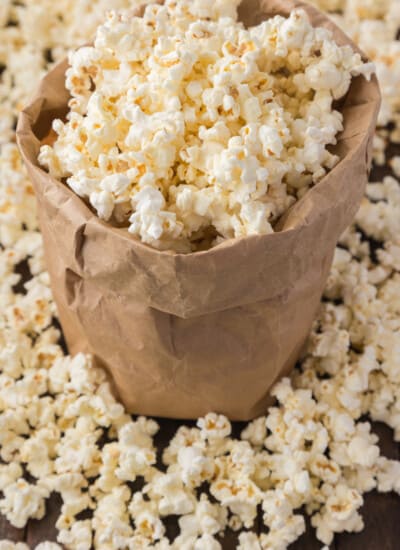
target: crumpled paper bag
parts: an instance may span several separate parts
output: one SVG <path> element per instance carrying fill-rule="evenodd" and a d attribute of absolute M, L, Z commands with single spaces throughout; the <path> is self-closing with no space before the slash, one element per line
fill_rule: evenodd
<path fill-rule="evenodd" d="M 52 178 L 38 165 L 37 157 L 41 141 L 50 133 L 52 119 L 66 116 L 69 95 L 64 86 L 64 75 L 67 65 L 65 60 L 44 78 L 33 101 L 20 115 L 17 133 L 18 142 L 36 192 L 47 263 L 59 316 L 70 352 L 91 352 L 97 364 L 106 368 L 120 399 L 131 413 L 181 418 L 195 418 L 211 410 L 225 414 L 233 420 L 248 420 L 264 413 L 271 402 L 268 391 L 277 380 L 291 371 L 304 344 L 317 311 L 338 238 L 351 221 L 358 208 L 367 179 L 374 130 L 380 103 L 379 87 L 375 78 L 369 83 L 362 77 L 355 78 L 343 103 L 344 128 L 336 148 L 341 162 L 284 215 L 275 234 L 229 240 L 209 250 L 185 255 L 167 251 L 158 251 L 136 240 L 124 229 L 112 227 L 99 219 L 87 205 L 64 184 Z M 240 18 L 248 26 L 278 13 L 286 15 L 295 7 L 305 7 L 314 25 L 331 28 L 338 43 L 355 45 L 327 18 L 314 8 L 295 0 L 244 0 L 240 8 Z"/>

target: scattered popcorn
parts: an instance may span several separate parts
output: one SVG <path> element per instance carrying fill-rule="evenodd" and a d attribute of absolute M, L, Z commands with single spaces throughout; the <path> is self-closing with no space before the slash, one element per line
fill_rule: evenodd
<path fill-rule="evenodd" d="M 375 68 L 349 47 L 340 47 L 333 41 L 331 32 L 322 28 L 313 29 L 304 10 L 294 10 L 288 18 L 277 16 L 247 30 L 237 19 L 236 7 L 240 0 L 226 1 L 201 3 L 190 0 L 166 0 L 163 5 L 153 4 L 146 8 L 142 18 L 110 11 L 105 23 L 98 28 L 93 46 L 85 46 L 69 55 L 70 66 L 66 73 L 66 85 L 71 94 L 67 121 L 55 120 L 53 126 L 57 137 L 53 145 L 42 145 L 38 161 L 56 178 L 64 179 L 73 191 L 88 202 L 102 219 L 124 227 L 144 242 L 160 249 L 173 248 L 181 252 L 192 252 L 216 235 L 215 244 L 224 239 L 273 232 L 273 225 L 286 210 L 339 161 L 326 147 L 336 143 L 336 136 L 343 128 L 343 115 L 333 107 L 333 101 L 342 98 L 349 89 L 352 77 L 362 74 L 369 79 Z"/>
<path fill-rule="evenodd" d="M 267 429 L 266 425 L 265 418 L 261 417 L 249 423 L 246 428 L 242 431 L 241 436 L 242 439 L 249 441 L 252 446 L 257 447 L 261 447 L 266 439 L 267 433 Z"/>
<path fill-rule="evenodd" d="M 390 122 L 399 123 L 400 101 L 398 91 L 398 87 L 400 83 L 400 44 L 398 40 L 397 33 L 400 26 L 400 13 L 398 0 L 310 0 L 319 7 L 330 12 L 333 19 L 353 39 L 375 64 L 383 98 L 379 121 L 380 125 L 385 126 Z"/>
<path fill-rule="evenodd" d="M 389 152 L 391 176 L 371 181 L 354 225 L 341 237 L 318 316 L 300 364 L 290 377 L 279 382 L 272 391 L 276 401 L 265 416 L 245 425 L 239 439 L 232 435 L 232 425 L 224 416 L 211 413 L 197 421 L 197 426 L 180 425 L 159 458 L 157 448 L 158 423 L 145 417 L 131 419 L 113 396 L 104 373 L 93 366 L 89 355 L 66 356 L 59 344 L 60 332 L 51 325 L 56 314 L 45 266 L 33 192 L 16 147 L 13 130 L 15 116 L 43 72 L 70 49 L 89 41 L 107 9 L 134 9 L 142 0 L 50 1 L 3 3 L 0 9 L 0 63 L 5 66 L 0 85 L 0 413 L 0 511 L 15 526 L 24 527 L 29 519 L 44 517 L 46 499 L 55 492 L 63 502 L 57 524 L 58 542 L 39 543 L 38 550 L 109 548 L 199 550 L 223 548 L 223 534 L 227 527 L 237 531 L 239 550 L 285 549 L 304 533 L 304 519 L 297 510 L 305 510 L 322 544 L 330 545 L 335 533 L 361 531 L 363 494 L 372 490 L 400 493 L 400 462 L 380 456 L 378 441 L 366 416 L 392 427 L 396 441 L 400 441 L 399 343 L 400 287 L 400 195 L 397 153 Z M 384 98 L 380 123 L 390 120 L 394 129 L 379 128 L 376 149 L 377 161 L 384 164 L 388 142 L 399 141 L 398 59 L 400 16 L 397 0 L 317 0 L 324 9 L 341 12 L 333 15 L 374 59 L 382 78 Z M 232 119 L 201 130 L 201 141 L 219 152 L 239 108 L 249 122 L 244 147 L 251 149 L 258 109 L 252 98 L 220 97 L 212 91 L 225 85 L 220 82 L 203 96 L 203 83 L 191 83 L 184 92 L 188 105 L 182 111 L 183 124 L 195 128 L 197 115 L 190 109 L 203 100 L 209 116 L 218 116 L 219 105 Z M 235 18 L 236 2 L 192 0 L 180 23 L 185 28 L 187 18 L 205 17 L 212 9 L 213 22 L 192 24 L 193 41 L 217 40 L 216 36 L 201 36 L 207 26 L 223 26 L 219 16 Z M 213 198 L 188 186 L 188 191 L 169 190 L 181 211 L 191 209 L 197 216 L 183 223 L 199 223 Z M 102 198 L 92 197 L 106 207 L 108 197 L 127 192 L 123 163 L 105 180 Z M 141 213 L 148 221 L 163 211 L 163 202 L 150 191 L 139 196 Z M 117 22 L 111 18 L 107 24 L 121 29 L 121 35 L 102 35 L 119 57 L 126 48 L 120 41 L 130 15 Z M 175 65 L 163 67 L 171 90 L 192 61 L 185 56 Z M 117 69 L 111 63 L 103 67 L 105 91 L 111 95 L 116 77 L 125 78 L 124 67 Z M 72 53 L 80 76 L 86 63 L 99 63 L 91 47 Z M 278 157 L 284 153 L 274 132 L 261 131 L 263 143 Z M 297 31 L 290 39 L 290 23 L 282 23 L 282 38 L 276 48 L 283 56 L 286 42 L 299 39 Z M 170 541 L 164 522 L 174 512 L 180 532 Z M 176 62 L 171 44 L 165 42 L 159 59 L 167 64 Z M 2 540 L 0 550 L 28 550 L 25 544 Z M 266 532 L 258 535 L 252 531 L 258 510 Z M 113 139 L 112 128 L 98 128 L 100 140 Z M 326 78 L 341 84 L 336 73 L 321 66 Z M 88 90 L 83 86 L 77 98 L 84 109 Z M 139 45 L 128 49 L 140 58 L 124 61 L 141 64 Z M 249 227 L 256 212 L 250 208 L 243 212 Z M 125 217 L 124 208 L 113 203 L 114 215 Z M 250 161 L 242 168 L 247 178 L 254 168 Z M 278 179 L 278 165 L 269 158 L 271 169 Z M 145 88 L 138 103 L 147 109 Z M 251 75 L 252 51 L 241 56 L 248 60 Z M 233 141 L 228 153 L 234 155 L 239 146 Z M 119 152 L 109 158 L 116 169 Z M 242 70 L 236 67 L 231 78 L 239 78 Z M 307 78 L 319 84 L 310 68 Z M 102 106 L 91 101 L 93 113 Z M 129 139 L 140 139 L 132 128 Z M 194 167 L 184 177 L 195 177 Z M 209 150 L 197 162 L 208 160 Z M 286 200 L 284 194 L 275 197 L 278 202 Z M 76 102 L 73 112 L 82 117 Z M 169 113 L 178 108 L 172 101 Z M 194 163 L 187 157 L 181 165 Z M 79 519 L 83 510 L 89 519 Z M 156 223 L 148 230 L 158 232 Z M 138 116 L 134 108 L 127 115 Z"/>

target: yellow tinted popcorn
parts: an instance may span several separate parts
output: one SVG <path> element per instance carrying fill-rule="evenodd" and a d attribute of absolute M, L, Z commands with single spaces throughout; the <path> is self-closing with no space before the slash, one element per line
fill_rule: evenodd
<path fill-rule="evenodd" d="M 400 46 L 396 37 L 400 24 L 400 5 L 397 0 L 331 0 L 311 0 L 317 6 L 333 12 L 332 16 L 337 24 L 343 28 L 360 46 L 375 63 L 377 75 L 379 80 L 383 98 L 379 119 L 379 123 L 384 126 L 391 122 L 399 125 L 400 103 L 398 89 L 400 78 Z M 394 137 L 399 132 L 395 129 Z M 380 163 L 384 164 L 384 157 Z"/>
<path fill-rule="evenodd" d="M 54 177 L 63 178 L 76 194 L 87 200 L 101 218 L 126 228 L 144 242 L 161 249 L 172 248 L 182 252 L 195 251 L 198 242 L 214 232 L 215 244 L 224 239 L 272 232 L 274 223 L 287 209 L 334 166 L 338 159 L 327 150 L 327 145 L 336 143 L 336 135 L 342 128 L 342 116 L 331 104 L 347 93 L 352 77 L 363 73 L 368 79 L 373 69 L 348 47 L 337 47 L 328 30 L 312 28 L 303 10 L 296 10 L 286 19 L 278 16 L 247 30 L 237 20 L 235 4 L 231 2 L 203 3 L 168 0 L 163 6 L 149 5 L 142 18 L 110 12 L 105 23 L 98 28 L 93 47 L 83 47 L 70 54 L 70 67 L 66 73 L 66 85 L 72 95 L 67 122 L 53 121 L 57 138 L 53 146 L 43 145 L 38 159 Z"/>

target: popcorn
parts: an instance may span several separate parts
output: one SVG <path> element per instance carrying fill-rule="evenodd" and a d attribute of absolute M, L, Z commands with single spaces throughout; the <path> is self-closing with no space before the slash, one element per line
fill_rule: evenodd
<path fill-rule="evenodd" d="M 127 510 L 127 502 L 129 501 L 131 494 L 127 486 L 123 487 L 115 487 L 110 493 L 103 496 L 99 501 L 94 513 L 92 524 L 94 532 L 94 545 L 103 548 L 114 548 L 126 545 L 126 541 L 133 535 L 133 530 L 129 523 L 129 518 Z"/>
<path fill-rule="evenodd" d="M 211 441 L 215 441 L 222 440 L 230 435 L 231 431 L 231 425 L 229 421 L 226 417 L 222 415 L 218 415 L 214 413 L 208 413 L 204 418 L 200 418 L 197 422 L 197 425 L 200 429 L 200 434 L 202 438 Z"/>
<path fill-rule="evenodd" d="M 101 462 L 100 452 L 97 445 L 97 442 L 101 434 L 100 430 L 95 430 L 92 421 L 87 421 L 84 417 L 78 419 L 75 426 L 66 429 L 63 439 L 57 444 L 56 449 L 58 457 L 55 461 L 55 468 L 57 473 L 78 472 L 83 471 L 89 477 L 94 477 L 98 472 L 99 466 Z"/>
<path fill-rule="evenodd" d="M 123 481 L 134 481 L 136 477 L 141 475 L 146 476 L 148 472 L 156 461 L 156 457 L 155 450 L 153 446 L 152 438 L 158 430 L 158 426 L 155 421 L 144 417 L 140 417 L 134 422 L 127 422 L 123 424 L 118 433 L 119 439 L 119 447 L 114 449 L 115 471 L 116 478 Z M 111 471 L 108 477 L 114 477 Z"/>
<path fill-rule="evenodd" d="M 22 478 L 23 470 L 18 462 L 11 462 L 7 464 L 0 464 L 0 490 L 3 491 L 10 485 L 17 481 L 21 476 Z"/>
<path fill-rule="evenodd" d="M 190 428 L 184 425 L 179 427 L 174 436 L 170 441 L 163 453 L 163 462 L 167 465 L 172 465 L 176 460 L 181 448 L 188 447 L 195 445 L 198 447 L 203 448 L 205 444 L 204 438 L 202 438 L 200 430 L 196 428 Z"/>
<path fill-rule="evenodd" d="M 45 513 L 45 498 L 49 497 L 49 492 L 42 487 L 30 484 L 20 477 L 18 480 L 4 488 L 3 492 L 4 496 L 0 501 L 0 510 L 13 525 L 20 528 L 24 526 L 29 518 L 42 519 Z"/>
<path fill-rule="evenodd" d="M 303 516 L 299 515 L 293 515 L 288 520 L 286 524 L 279 529 L 275 530 L 271 529 L 267 535 L 262 534 L 260 537 L 262 547 L 276 548 L 278 550 L 283 550 L 285 549 L 305 532 L 305 524 Z"/>
<path fill-rule="evenodd" d="M 363 526 L 362 518 L 357 512 L 363 503 L 363 499 L 358 492 L 339 483 L 334 489 L 332 486 L 332 493 L 328 498 L 322 512 L 313 516 L 311 521 L 313 526 L 317 529 L 317 537 L 325 544 L 330 545 L 332 541 L 334 532 L 340 532 L 344 531 L 353 532 L 358 532 L 362 530 Z"/>
<path fill-rule="evenodd" d="M 57 540 L 67 548 L 76 548 L 80 550 L 89 550 L 92 546 L 92 526 L 90 520 L 75 520 L 69 528 L 61 528 L 57 537 Z"/>
<path fill-rule="evenodd" d="M 75 473 L 73 474 L 66 473 L 68 474 L 55 474 L 41 478 L 39 482 L 40 486 L 44 487 L 50 491 L 57 492 L 61 495 L 63 502 L 61 510 L 63 517 L 71 517 L 77 515 L 84 510 L 93 508 L 94 504 L 89 495 L 85 490 L 88 485 L 87 480 L 80 474 Z"/>
<path fill-rule="evenodd" d="M 211 504 L 207 496 L 203 493 L 200 497 L 194 513 L 182 516 L 179 520 L 179 525 L 182 536 L 216 535 L 218 533 L 223 531 L 227 523 L 227 509 L 214 504 Z"/>
<path fill-rule="evenodd" d="M 324 482 L 334 485 L 338 482 L 341 476 L 341 471 L 340 467 L 337 463 L 332 460 L 328 459 L 325 455 L 319 454 L 312 457 L 310 461 L 310 472 L 316 477 L 320 479 Z"/>
<path fill-rule="evenodd" d="M 370 467 L 375 463 L 380 453 L 379 448 L 375 445 L 369 445 L 368 441 L 362 437 L 358 436 L 354 436 L 351 440 L 348 447 L 348 454 L 350 459 L 352 463 L 363 466 Z"/>
<path fill-rule="evenodd" d="M 379 120 L 380 126 L 386 126 L 390 121 L 395 120 L 399 109 L 399 100 L 396 91 L 399 81 L 400 48 L 396 37 L 399 25 L 398 6 L 396 0 L 391 0 L 380 2 L 376 2 L 372 0 L 312 0 L 315 5 L 333 12 L 340 10 L 340 14 L 333 14 L 336 23 L 344 29 L 360 46 L 375 64 L 383 98 Z M 384 164 L 384 158 L 379 163 Z"/>
<path fill-rule="evenodd" d="M 45 427 L 41 428 L 34 433 L 29 439 L 24 442 L 20 450 L 20 460 L 27 464 L 27 469 L 31 475 L 37 478 L 44 477 L 54 471 L 54 459 L 56 455 L 55 449 L 60 439 L 60 432 L 58 428 L 55 424 Z"/>
<path fill-rule="evenodd" d="M 146 511 L 144 511 L 135 517 L 135 524 L 136 528 L 135 533 L 141 535 L 146 538 L 151 542 L 154 542 L 161 539 L 165 532 L 165 528 L 163 524 L 156 514 L 152 514 Z"/>
<path fill-rule="evenodd" d="M 209 480 L 213 477 L 215 469 L 213 462 L 210 458 L 206 456 L 203 450 L 196 446 L 182 447 L 178 452 L 177 461 L 178 470 L 185 485 L 196 487 Z M 171 467 L 169 471 L 174 471 Z"/>
<path fill-rule="evenodd" d="M 341 238 L 318 316 L 297 371 L 274 387 L 275 404 L 264 417 L 247 424 L 237 440 L 226 417 L 212 413 L 199 420 L 197 427 L 181 425 L 162 454 L 162 466 L 155 458 L 156 421 L 142 417 L 133 420 L 114 399 L 103 371 L 93 368 L 89 355 L 65 356 L 58 342 L 60 333 L 49 325 L 56 314 L 43 261 L 33 193 L 13 139 L 13 117 L 45 66 L 44 48 L 56 59 L 63 58 L 67 48 L 86 42 L 99 23 L 105 8 L 132 8 L 136 3 L 123 0 L 49 3 L 44 0 L 11 8 L 16 27 L 4 27 L 10 14 L 7 2 L 0 7 L 0 62 L 6 64 L 0 87 L 0 191 L 0 455 L 5 464 L 0 464 L 0 510 L 13 525 L 23 527 L 29 519 L 43 517 L 45 500 L 55 491 L 63 502 L 57 524 L 59 544 L 67 548 L 146 548 L 187 550 L 222 547 L 217 540 L 228 526 L 238 530 L 238 549 L 285 548 L 304 532 L 304 520 L 296 511 L 303 507 L 323 544 L 330 544 L 335 533 L 362 530 L 360 511 L 365 491 L 399 492 L 399 462 L 379 455 L 378 441 L 364 415 L 393 427 L 395 440 L 400 440 L 399 343 L 399 192 L 396 154 L 391 162 L 392 175 L 369 184 L 356 223 Z M 198 0 L 179 13 L 176 32 L 185 32 L 189 44 L 204 41 L 204 52 L 218 51 L 220 38 L 208 28 L 215 24 L 228 34 L 223 47 L 230 60 L 207 79 L 187 81 L 185 75 L 193 60 L 172 41 L 161 42 L 153 74 L 161 70 L 170 101 L 165 96 L 167 130 L 178 135 L 183 126 L 198 132 L 199 143 L 187 143 L 178 177 L 187 184 L 171 184 L 165 205 L 175 204 L 176 231 L 197 231 L 210 211 L 229 232 L 233 221 L 216 206 L 226 204 L 230 183 L 224 174 L 241 167 L 237 196 L 247 228 L 257 216 L 257 201 L 269 192 L 279 206 L 269 209 L 271 219 L 322 175 L 318 161 L 324 155 L 324 171 L 337 162 L 320 147 L 334 138 L 342 120 L 331 109 L 333 91 L 316 91 L 312 105 L 288 103 L 288 113 L 305 108 L 308 122 L 299 119 L 290 127 L 270 92 L 275 85 L 285 94 L 285 81 L 269 66 L 259 87 L 271 108 L 261 136 L 258 108 L 241 79 L 255 79 L 253 45 L 276 31 L 276 51 L 295 72 L 300 70 L 299 59 L 285 56 L 287 47 L 312 51 L 314 37 L 308 33 L 307 18 L 292 17 L 270 28 L 271 21 L 235 43 L 229 33 L 231 22 L 215 21 L 221 14 L 235 17 L 236 5 L 230 1 L 205 2 Z M 397 48 L 395 38 L 400 19 L 396 1 L 379 3 L 362 0 L 318 0 L 327 9 L 344 11 L 334 16 L 374 59 L 381 74 L 384 97 L 381 118 L 398 124 Z M 115 150 L 99 156 L 100 178 L 77 171 L 69 185 L 83 197 L 95 191 L 115 194 L 125 200 L 130 175 L 153 190 L 159 171 L 142 172 L 146 162 L 140 150 L 130 157 Z M 97 61 L 95 47 L 71 53 L 78 71 L 69 75 L 79 101 L 73 103 L 76 139 L 80 139 L 80 124 L 87 107 L 100 128 L 85 126 L 86 146 L 95 152 L 100 143 L 113 141 L 112 102 L 89 98 L 88 77 Z M 108 22 L 118 33 L 105 32 L 100 38 L 122 57 L 118 70 L 111 56 L 101 60 L 105 91 L 110 95 L 131 70 L 129 63 L 142 63 L 152 42 L 126 47 L 126 25 L 133 25 L 131 16 Z M 160 123 L 157 137 L 151 135 L 154 121 L 129 130 L 132 142 L 146 144 L 151 137 L 167 151 L 173 146 Z M 285 154 L 291 134 L 300 149 L 303 143 L 308 154 L 297 153 L 296 162 L 315 169 L 312 176 L 298 177 L 301 166 L 290 172 Z M 129 98 L 145 113 L 157 99 L 139 75 Z M 199 171 L 206 164 L 210 173 L 219 170 L 224 157 L 220 178 L 224 186 L 217 200 Z M 397 138 L 395 129 L 378 131 L 377 160 L 384 163 L 386 145 Z M 163 518 L 178 512 L 179 535 L 170 543 L 165 536 Z M 324 72 L 336 91 L 341 85 L 328 54 L 323 65 L 308 69 Z M 271 149 L 267 173 L 252 160 L 237 159 L 245 152 L 259 160 L 261 147 Z M 157 7 L 145 12 L 145 22 L 157 20 L 161 30 L 169 25 L 164 11 Z M 130 202 L 115 203 L 113 214 L 121 223 L 133 214 Z M 260 535 L 244 530 L 253 528 L 260 506 L 268 532 Z M 232 124 L 242 114 L 250 120 L 243 131 L 231 141 Z M 180 109 L 175 97 L 185 81 L 184 102 L 179 120 L 172 115 Z M 204 100 L 207 120 L 199 126 L 195 106 Z M 26 550 L 25 544 L 0 540 L 0 548 Z M 169 158 L 148 147 L 162 170 Z M 124 105 L 129 122 L 141 114 L 135 107 Z M 212 22 L 185 21 L 212 12 Z M 83 510 L 93 512 L 93 519 L 76 519 Z M 131 478 L 144 488 L 132 492 L 128 483 Z M 60 548 L 56 543 L 44 542 L 36 548 Z M 50 148 L 45 154 L 54 160 L 53 170 L 60 170 Z M 203 482 L 212 488 L 213 500 L 205 494 Z M 26 272 L 24 288 L 15 269 Z M 224 78 L 233 80 L 223 96 Z M 288 191 L 280 182 L 287 170 Z M 79 164 L 83 157 L 78 153 L 71 161 Z M 375 251 L 366 238 L 376 239 Z M 235 220 L 235 232 L 244 228 Z M 137 25 L 134 36 L 143 35 Z M 22 479 L 27 470 L 31 481 Z M 149 213 L 143 206 L 143 220 Z"/>
<path fill-rule="evenodd" d="M 262 417 L 249 423 L 246 427 L 241 434 L 241 438 L 250 442 L 251 445 L 255 447 L 261 447 L 266 439 L 267 431 L 265 419 Z"/>
<path fill-rule="evenodd" d="M 179 252 L 195 251 L 198 244 L 212 230 L 218 234 L 214 244 L 233 237 L 271 233 L 278 218 L 340 159 L 327 151 L 327 146 L 336 143 L 336 134 L 342 130 L 342 116 L 331 104 L 346 94 L 353 76 L 363 74 L 368 80 L 375 69 L 350 48 L 336 46 L 329 31 L 312 28 L 304 11 L 295 9 L 287 19 L 279 16 L 247 30 L 237 19 L 237 2 L 195 2 L 168 0 L 162 5 L 150 5 L 144 11 L 143 18 L 111 11 L 97 31 L 94 46 L 85 46 L 69 55 L 70 67 L 66 73 L 66 85 L 72 96 L 67 121 L 54 120 L 53 128 L 57 136 L 53 145 L 42 145 L 38 161 L 56 178 L 64 178 L 71 189 L 90 204 L 100 218 L 123 227 L 145 243 L 160 249 L 174 248 Z"/>
<path fill-rule="evenodd" d="M 384 457 L 380 457 L 378 461 L 378 465 L 377 482 L 378 491 L 384 493 L 394 491 L 399 494 L 400 492 L 400 464 L 398 461 L 390 460 Z"/>
<path fill-rule="evenodd" d="M 178 475 L 169 473 L 165 474 L 157 473 L 152 480 L 146 490 L 150 495 L 155 497 L 157 501 L 158 511 L 161 516 L 174 515 L 181 515 L 188 514 L 194 511 L 195 507 L 195 500 L 194 496 L 182 483 Z"/>
<path fill-rule="evenodd" d="M 245 527 L 252 527 L 257 513 L 257 505 L 261 502 L 262 494 L 256 485 L 249 479 L 244 478 L 243 480 L 237 480 L 223 479 L 213 482 L 210 487 L 210 491 L 213 497 L 217 499 L 222 505 L 228 507 L 232 513 L 236 514 L 242 520 Z"/>

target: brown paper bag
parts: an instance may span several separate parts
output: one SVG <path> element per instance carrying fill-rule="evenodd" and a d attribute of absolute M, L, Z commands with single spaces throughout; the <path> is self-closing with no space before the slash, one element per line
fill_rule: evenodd
<path fill-rule="evenodd" d="M 36 191 L 47 262 L 60 319 L 71 354 L 80 351 L 92 353 L 97 363 L 105 367 L 111 375 L 119 397 L 131 413 L 193 419 L 213 409 L 235 420 L 247 420 L 264 413 L 270 402 L 268 391 L 272 384 L 292 369 L 306 339 L 318 307 L 338 237 L 351 221 L 362 198 L 371 156 L 371 144 L 380 102 L 379 88 L 375 78 L 368 84 L 363 77 L 355 78 L 343 106 L 345 128 L 336 147 L 342 161 L 283 217 L 275 234 L 249 237 L 227 241 L 210 250 L 185 255 L 153 249 L 134 239 L 125 229 L 115 228 L 97 218 L 87 205 L 64 184 L 52 178 L 38 166 L 37 157 L 41 141 L 49 134 L 52 119 L 66 115 L 68 94 L 64 87 L 65 60 L 45 77 L 34 100 L 21 114 L 18 126 L 18 142 Z M 287 15 L 292 8 L 302 6 L 307 10 L 314 25 L 331 28 L 338 43 L 354 45 L 332 22 L 314 8 L 295 0 L 244 0 L 240 8 L 240 17 L 248 26 L 277 13 Z"/>

